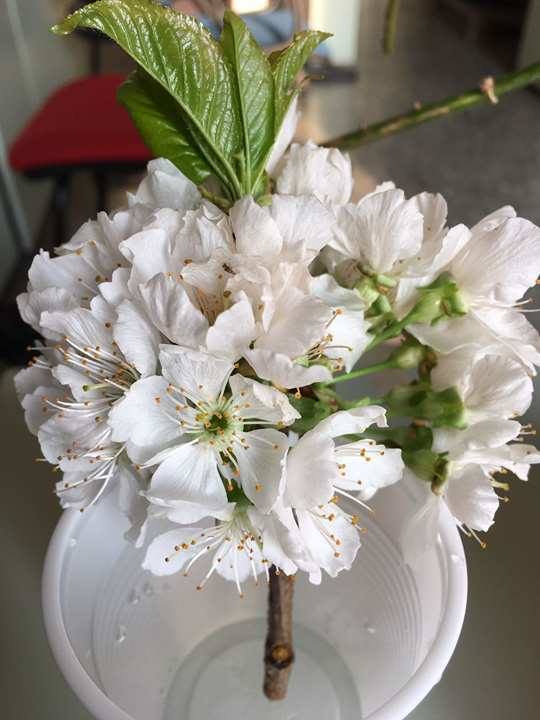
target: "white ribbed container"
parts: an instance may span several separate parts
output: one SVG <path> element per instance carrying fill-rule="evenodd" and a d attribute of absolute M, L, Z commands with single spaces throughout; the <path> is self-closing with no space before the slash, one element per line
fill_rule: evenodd
<path fill-rule="evenodd" d="M 287 700 L 275 704 L 264 699 L 261 689 L 267 586 L 246 584 L 244 599 L 239 599 L 234 586 L 215 577 L 202 592 L 196 592 L 196 565 L 192 577 L 155 578 L 141 569 L 141 554 L 122 539 L 127 524 L 108 498 L 85 514 L 67 511 L 61 519 L 49 546 L 43 580 L 43 602 L 47 634 L 59 667 L 77 695 L 98 720 L 239 720 L 313 720 L 401 720 L 423 699 L 440 678 L 452 654 L 462 626 L 466 604 L 467 578 L 462 544 L 451 518 L 443 512 L 438 544 L 413 570 L 404 564 L 397 540 L 404 522 L 414 512 L 417 502 L 412 490 L 403 482 L 379 492 L 374 501 L 375 516 L 364 521 L 368 529 L 353 569 L 332 580 L 326 577 L 320 587 L 311 586 L 302 576 L 297 579 L 295 601 L 295 633 L 296 661 Z"/>

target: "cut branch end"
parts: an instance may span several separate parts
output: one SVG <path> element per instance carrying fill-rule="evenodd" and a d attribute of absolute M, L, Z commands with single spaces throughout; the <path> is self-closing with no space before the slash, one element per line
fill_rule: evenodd
<path fill-rule="evenodd" d="M 271 700 L 280 700 L 286 698 L 290 674 L 294 661 L 294 654 L 292 634 L 292 619 L 294 584 L 295 577 L 279 573 L 273 565 L 270 570 L 269 581 L 268 610 L 268 628 L 266 640 L 264 661 L 265 669 L 263 689 L 267 698 Z"/>

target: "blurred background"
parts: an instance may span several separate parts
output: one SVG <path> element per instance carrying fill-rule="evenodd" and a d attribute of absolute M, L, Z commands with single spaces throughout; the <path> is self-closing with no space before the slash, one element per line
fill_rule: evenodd
<path fill-rule="evenodd" d="M 46 545 L 60 512 L 52 490 L 51 469 L 33 461 L 39 453 L 36 441 L 28 434 L 13 390 L 12 375 L 26 360 L 31 333 L 18 321 L 14 297 L 25 288 L 28 264 L 38 248 L 53 249 L 99 209 L 124 205 L 124 192 L 135 184 L 149 156 L 114 100 L 115 89 L 130 69 L 130 61 L 106 39 L 88 32 L 57 39 L 47 28 L 81 3 L 64 0 L 4 0 L 0 7 L 0 387 L 3 488 L 0 533 L 5 568 L 0 598 L 0 716 L 8 720 L 50 719 L 91 720 L 58 673 L 45 641 L 40 608 L 40 576 Z M 299 138 L 323 141 L 391 115 L 478 86 L 479 80 L 540 60 L 540 0 L 408 0 L 401 4 L 394 54 L 385 57 L 381 49 L 385 2 L 381 0 L 301 0 L 292 3 L 263 0 L 164 2 L 199 16 L 215 31 L 225 3 L 244 15 L 257 39 L 270 49 L 286 43 L 292 32 L 307 26 L 335 33 L 311 63 L 303 99 Z M 540 665 L 540 583 L 537 534 L 540 493 L 534 472 L 527 487 L 514 481 L 510 503 L 500 510 L 485 552 L 472 542 L 466 542 L 470 577 L 469 607 L 460 644 L 441 682 L 412 716 L 412 720 L 535 719 L 540 717 L 540 688 L 536 679 Z M 442 193 L 449 203 L 450 223 L 473 223 L 502 204 L 512 204 L 519 214 L 540 224 L 540 98 L 535 88 L 506 95 L 496 107 L 486 106 L 411 130 L 352 152 L 357 196 L 390 178 L 409 195 L 425 190 Z M 528 418 L 534 423 L 540 412 L 538 403 Z"/>

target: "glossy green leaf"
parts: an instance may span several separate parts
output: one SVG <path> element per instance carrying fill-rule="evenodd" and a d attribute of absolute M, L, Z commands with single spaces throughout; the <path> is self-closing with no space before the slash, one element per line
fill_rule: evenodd
<path fill-rule="evenodd" d="M 165 157 L 178 167 L 180 171 L 195 183 L 200 185 L 212 172 L 211 168 L 197 151 L 189 132 L 182 120 L 178 104 L 158 83 L 140 68 L 134 72 L 119 89 L 118 99 L 127 109 L 146 144 L 157 157 Z"/>
<path fill-rule="evenodd" d="M 332 35 L 324 32 L 308 30 L 296 34 L 289 46 L 280 52 L 270 54 L 269 59 L 274 76 L 275 96 L 275 133 L 277 134 L 290 104 L 297 92 L 297 87 L 295 81 L 298 74 L 311 54 L 319 44 Z"/>
<path fill-rule="evenodd" d="M 67 34 L 79 27 L 96 29 L 113 39 L 121 47 L 156 81 L 175 99 L 184 115 L 183 119 L 215 175 L 236 194 L 240 195 L 240 186 L 233 160 L 242 149 L 241 125 L 234 93 L 234 81 L 230 65 L 226 60 L 220 46 L 203 26 L 194 18 L 163 7 L 150 0 L 97 0 L 74 13 L 52 30 L 59 34 Z"/>
<path fill-rule="evenodd" d="M 226 11 L 224 17 L 224 23 L 221 41 L 224 53 L 231 65 L 235 82 L 236 97 L 242 125 L 245 167 L 245 190 L 250 191 L 266 161 L 274 140 L 274 90 L 273 77 L 268 59 L 249 31 L 244 22 L 232 12 Z"/>

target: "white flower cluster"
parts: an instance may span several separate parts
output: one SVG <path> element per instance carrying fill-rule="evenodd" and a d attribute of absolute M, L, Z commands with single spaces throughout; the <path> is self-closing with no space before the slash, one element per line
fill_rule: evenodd
<path fill-rule="evenodd" d="M 528 408 L 532 391 L 530 372 L 540 358 L 540 338 L 522 314 L 519 299 L 536 280 L 540 267 L 540 230 L 505 207 L 472 228 L 446 226 L 446 206 L 442 196 L 422 194 L 410 199 L 389 183 L 354 204 L 350 203 L 352 184 L 350 160 L 339 152 L 310 144 L 293 145 L 274 171 L 275 192 L 265 205 L 243 197 L 226 213 L 200 196 L 199 190 L 166 160 L 155 160 L 126 209 L 85 224 L 54 258 L 42 251 L 30 267 L 28 291 L 19 298 L 20 315 L 45 339 L 39 353 L 16 380 L 30 430 L 37 435 L 45 458 L 63 473 L 56 489 L 63 506 L 85 509 L 110 490 L 132 521 L 132 536 L 138 544 L 149 543 L 144 566 L 159 575 L 188 570 L 203 556 L 209 565 L 201 585 L 215 572 L 238 584 L 274 565 L 287 574 L 305 570 L 313 583 L 320 582 L 322 569 L 332 577 L 351 566 L 360 544 L 358 518 L 339 507 L 341 497 L 362 506 L 378 489 L 401 479 L 404 468 L 399 442 L 381 443 L 384 432 L 391 441 L 383 407 L 335 400 L 307 431 L 295 431 L 303 416 L 304 401 L 323 408 L 319 389 L 333 382 L 335 373 L 350 372 L 364 352 L 406 330 L 423 354 L 429 345 L 431 391 L 436 396 L 454 387 L 462 405 L 459 427 L 434 422 L 430 452 L 445 468 L 436 481 L 421 481 L 437 504 L 444 497 L 459 524 L 473 531 L 489 528 L 499 500 L 493 473 L 505 468 L 526 479 L 529 464 L 540 459 L 533 447 L 513 443 L 524 430 L 514 418 Z"/>

